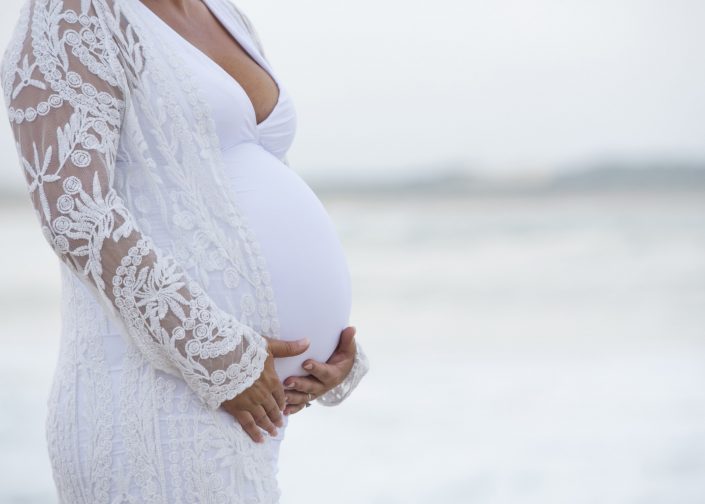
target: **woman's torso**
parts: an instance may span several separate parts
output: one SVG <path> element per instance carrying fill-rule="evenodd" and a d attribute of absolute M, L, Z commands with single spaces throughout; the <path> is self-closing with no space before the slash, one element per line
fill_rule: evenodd
<path fill-rule="evenodd" d="M 309 350 L 301 356 L 277 360 L 276 367 L 281 379 L 294 374 L 306 374 L 300 365 L 307 357 L 325 362 L 335 348 L 341 331 L 348 325 L 351 305 L 351 289 L 349 273 L 343 250 L 333 224 L 321 202 L 303 180 L 285 164 L 286 155 L 295 137 L 297 117 L 291 96 L 245 29 L 233 16 L 229 16 L 218 0 L 204 0 L 205 4 L 242 47 L 275 81 L 279 89 L 278 101 L 267 117 L 257 125 L 253 104 L 242 86 L 220 66 L 178 33 L 138 0 L 133 0 L 142 12 L 142 20 L 172 44 L 182 48 L 180 55 L 197 78 L 200 91 L 210 107 L 224 163 L 224 169 L 239 208 L 257 238 L 269 270 L 280 327 L 280 338 L 289 340 L 306 337 L 312 342 Z M 220 293 L 208 291 L 217 300 Z"/>

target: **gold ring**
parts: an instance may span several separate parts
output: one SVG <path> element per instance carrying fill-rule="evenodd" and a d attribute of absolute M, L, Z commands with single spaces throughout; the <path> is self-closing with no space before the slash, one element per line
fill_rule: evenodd
<path fill-rule="evenodd" d="M 313 396 L 312 395 L 310 392 L 308 394 L 307 392 L 308 401 L 311 401 Z"/>

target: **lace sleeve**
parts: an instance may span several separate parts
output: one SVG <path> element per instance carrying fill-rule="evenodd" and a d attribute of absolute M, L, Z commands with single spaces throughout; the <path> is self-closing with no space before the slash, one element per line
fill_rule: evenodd
<path fill-rule="evenodd" d="M 112 44 L 91 3 L 80 0 L 33 0 L 25 27 L 18 26 L 13 44 L 6 51 L 2 64 L 3 91 L 20 162 L 45 238 L 62 261 L 89 286 L 154 367 L 183 378 L 205 404 L 213 410 L 251 385 L 260 376 L 267 354 L 266 339 L 219 308 L 172 257 L 159 251 L 138 226 L 113 186 L 115 162 L 125 104 L 125 92 L 110 62 Z"/>
<path fill-rule="evenodd" d="M 359 342 L 356 341 L 356 353 L 353 365 L 350 371 L 344 380 L 339 385 L 317 398 L 317 402 L 326 406 L 334 406 L 339 404 L 348 397 L 357 386 L 361 380 L 369 370 L 369 361 Z"/>

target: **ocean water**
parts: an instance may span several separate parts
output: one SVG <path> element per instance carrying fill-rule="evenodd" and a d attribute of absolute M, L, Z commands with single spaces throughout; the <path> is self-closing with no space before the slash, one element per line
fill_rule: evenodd
<path fill-rule="evenodd" d="M 577 193 L 514 197 L 320 194 L 338 228 L 347 251 L 353 278 L 353 321 L 372 365 L 368 375 L 347 402 L 333 409 L 316 405 L 291 417 L 280 461 L 282 504 L 472 503 L 533 504 L 702 504 L 705 500 L 705 192 Z M 44 441 L 45 403 L 56 357 L 58 326 L 58 266 L 27 205 L 2 206 L 0 216 L 4 237 L 1 253 L 0 416 L 0 503 L 56 503 Z"/>

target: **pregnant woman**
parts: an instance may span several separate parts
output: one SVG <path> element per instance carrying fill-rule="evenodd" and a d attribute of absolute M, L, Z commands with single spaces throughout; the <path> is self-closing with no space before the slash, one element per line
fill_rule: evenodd
<path fill-rule="evenodd" d="M 307 185 L 289 168 L 286 154 L 294 139 L 296 116 L 291 97 L 265 57 L 262 46 L 248 18 L 228 0 L 28 0 L 2 60 L 2 88 L 21 164 L 43 234 L 62 262 L 62 325 L 60 351 L 48 404 L 46 434 L 55 483 L 61 503 L 275 503 L 280 498 L 276 479 L 278 450 L 289 416 L 316 401 L 335 406 L 349 396 L 369 367 L 349 322 L 352 289 L 343 250 L 325 209 Z"/>

